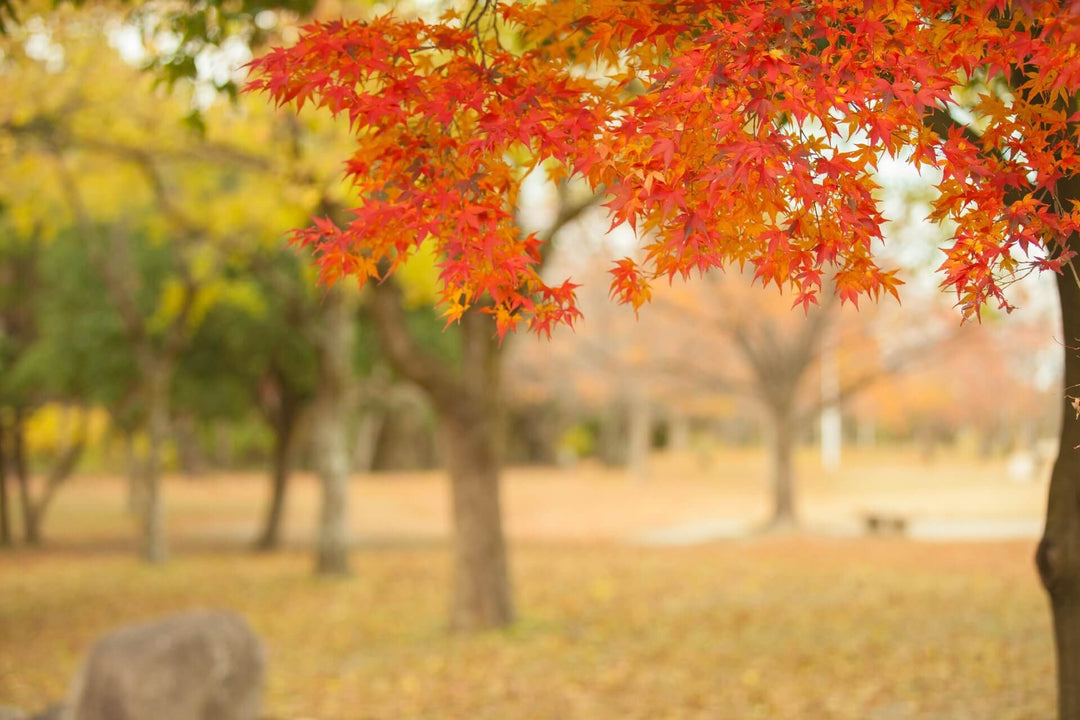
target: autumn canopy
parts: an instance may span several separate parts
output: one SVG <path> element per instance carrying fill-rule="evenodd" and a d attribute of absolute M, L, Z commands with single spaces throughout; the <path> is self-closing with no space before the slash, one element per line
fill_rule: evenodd
<path fill-rule="evenodd" d="M 363 281 L 391 271 L 427 240 L 442 258 L 443 295 L 451 321 L 484 298 L 502 333 L 523 321 L 539 333 L 576 318 L 573 283 L 548 285 L 539 275 L 540 240 L 520 235 L 513 217 L 523 176 L 539 165 L 556 178 L 577 174 L 606 194 L 614 222 L 633 225 L 642 239 L 643 251 L 613 267 L 612 294 L 636 307 L 649 298 L 650 280 L 731 265 L 751 267 L 757 279 L 793 290 L 796 304 L 813 303 L 830 277 L 843 301 L 896 293 L 900 280 L 873 257 L 885 223 L 876 199 L 875 168 L 883 156 L 905 159 L 937 179 L 931 218 L 954 230 L 940 270 L 966 315 L 987 304 L 1009 309 L 1005 288 L 1014 275 L 1029 268 L 1060 270 L 1071 254 L 1063 240 L 1080 227 L 1080 210 L 1060 204 L 1054 183 L 1079 171 L 1077 110 L 1069 96 L 1080 84 L 1080 2 L 797 0 L 602 0 L 586 3 L 558 0 L 552 3 L 482 4 L 434 24 L 385 16 L 368 23 L 341 21 L 309 25 L 297 43 L 254 61 L 251 88 L 269 93 L 277 103 L 314 104 L 348 117 L 358 142 L 345 167 L 361 199 L 343 227 L 321 218 L 295 238 L 314 249 L 326 283 L 351 275 Z"/>

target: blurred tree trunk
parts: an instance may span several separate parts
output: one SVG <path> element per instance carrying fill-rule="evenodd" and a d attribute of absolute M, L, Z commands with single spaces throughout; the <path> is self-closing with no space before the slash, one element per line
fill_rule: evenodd
<path fill-rule="evenodd" d="M 499 431 L 500 419 L 500 352 L 492 317 L 474 310 L 466 313 L 456 327 L 461 334 L 463 357 L 460 371 L 455 372 L 421 349 L 409 334 L 402 309 L 400 290 L 392 280 L 374 286 L 373 314 L 381 345 L 394 369 L 425 391 L 436 410 L 444 442 L 450 476 L 454 527 L 454 592 L 451 610 L 451 627 L 461 632 L 505 626 L 514 620 L 505 541 L 501 519 Z"/>
<path fill-rule="evenodd" d="M 0 417 L 0 547 L 10 547 L 13 543 L 11 528 L 11 518 L 7 483 L 8 475 L 8 466 L 6 454 L 6 428 L 2 417 Z"/>
<path fill-rule="evenodd" d="M 280 544 L 281 526 L 288 482 L 292 470 L 296 439 L 302 407 L 301 401 L 286 385 L 279 372 L 271 372 L 271 380 L 276 387 L 274 407 L 265 408 L 270 418 L 274 436 L 274 442 L 271 461 L 271 496 L 264 520 L 263 527 L 255 544 L 256 549 L 266 551 L 278 548 Z"/>
<path fill-rule="evenodd" d="M 164 451 L 169 433 L 169 398 L 172 373 L 171 362 L 144 352 L 140 360 L 146 391 L 148 444 L 147 453 L 143 466 L 143 486 L 142 529 L 140 553 L 144 560 L 151 563 L 163 563 L 168 557 L 163 503 L 161 496 L 161 481 Z"/>
<path fill-rule="evenodd" d="M 671 410 L 668 423 L 668 449 L 674 452 L 682 452 L 688 450 L 691 445 L 691 426 L 690 417 L 685 413 L 678 410 Z"/>
<path fill-rule="evenodd" d="M 621 401 L 612 401 L 607 403 L 603 409 L 597 439 L 597 453 L 600 459 L 604 464 L 615 467 L 622 467 L 627 464 L 629 457 L 629 448 L 626 418 L 627 413 Z"/>
<path fill-rule="evenodd" d="M 445 436 L 453 502 L 455 579 L 451 621 L 453 629 L 466 631 L 503 626 L 513 621 L 513 614 L 500 499 L 500 350 L 491 316 L 471 311 L 460 320 L 463 345 L 462 379 L 463 397 L 451 406 L 436 406 Z"/>
<path fill-rule="evenodd" d="M 319 375 L 314 405 L 316 461 L 322 484 L 323 496 L 318 532 L 316 568 L 320 574 L 344 574 L 348 572 L 348 488 L 350 465 L 347 435 L 347 415 L 351 367 L 352 338 L 354 327 L 341 287 L 327 292 L 323 302 L 322 326 L 317 335 L 319 362 Z"/>
<path fill-rule="evenodd" d="M 365 409 L 360 416 L 354 434 L 355 442 L 352 454 L 352 461 L 354 470 L 361 473 L 368 473 L 372 471 L 376 459 L 378 438 L 384 426 L 386 418 L 386 414 L 383 410 Z"/>
<path fill-rule="evenodd" d="M 40 545 L 42 540 L 42 528 L 46 514 L 58 490 L 69 479 L 82 456 L 86 444 L 88 415 L 81 411 L 71 431 L 61 445 L 60 454 L 44 478 L 37 498 L 35 498 L 29 475 L 29 470 L 26 460 L 23 407 L 16 406 L 11 438 L 12 463 L 18 480 L 24 541 L 29 545 Z"/>
<path fill-rule="evenodd" d="M 1052 612 L 1057 660 L 1059 717 L 1063 720 L 1080 719 L 1080 450 L 1080 414 L 1076 397 L 1068 395 L 1080 387 L 1080 356 L 1076 347 L 1080 339 L 1080 282 L 1070 267 L 1056 277 L 1061 304 L 1065 369 L 1059 453 L 1052 470 L 1044 534 L 1036 552 L 1036 562 L 1042 582 L 1049 595 Z M 1072 198 L 1080 197 L 1080 180 L 1073 179 L 1069 186 Z M 1070 247 L 1077 250 L 1078 240 L 1075 235 L 1070 238 Z"/>
<path fill-rule="evenodd" d="M 860 448 L 867 449 L 872 449 L 876 443 L 876 423 L 874 415 L 868 412 L 859 416 L 857 420 L 857 442 Z"/>
<path fill-rule="evenodd" d="M 173 436 L 176 442 L 177 458 L 181 472 L 189 479 L 197 478 L 204 474 L 206 462 L 199 442 L 197 422 L 190 413 L 182 413 L 173 421 Z"/>
<path fill-rule="evenodd" d="M 28 545 L 40 545 L 42 540 L 42 528 L 46 514 L 51 505 L 57 491 L 70 478 L 83 454 L 86 446 L 86 421 L 84 413 L 75 438 L 64 448 L 44 479 L 44 483 L 38 498 L 32 501 L 26 516 L 25 538 Z"/>
<path fill-rule="evenodd" d="M 648 475 L 648 464 L 652 438 L 652 415 L 649 400 L 641 388 L 636 387 L 631 390 L 631 394 L 627 406 L 627 468 L 631 477 L 637 480 L 644 480 Z"/>
<path fill-rule="evenodd" d="M 12 428 L 12 464 L 18 485 L 24 534 L 24 539 L 28 528 L 33 524 L 32 513 L 32 503 L 29 472 L 26 455 L 24 427 L 24 409 L 18 405 L 14 409 L 14 416 Z"/>
<path fill-rule="evenodd" d="M 789 408 L 781 406 L 770 408 L 771 421 L 769 431 L 769 458 L 770 464 L 769 475 L 773 504 L 769 525 L 770 529 L 781 529 L 793 527 L 797 520 L 795 501 L 795 490 L 793 457 L 796 441 L 796 431 L 794 419 Z"/>
<path fill-rule="evenodd" d="M 122 431 L 122 439 L 124 455 L 124 464 L 127 488 L 127 510 L 131 515 L 140 516 L 145 498 L 145 484 L 141 464 L 138 457 L 135 440 L 135 429 L 126 426 Z"/>
<path fill-rule="evenodd" d="M 214 427 L 213 459 L 215 467 L 222 469 L 233 469 L 236 465 L 236 452 L 233 427 L 231 423 L 222 420 L 216 422 Z"/>

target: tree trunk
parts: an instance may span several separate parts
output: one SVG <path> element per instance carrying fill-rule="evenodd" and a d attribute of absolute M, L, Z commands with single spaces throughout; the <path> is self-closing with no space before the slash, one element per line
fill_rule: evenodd
<path fill-rule="evenodd" d="M 796 438 L 795 425 L 790 411 L 785 408 L 772 408 L 772 415 L 769 453 L 770 459 L 770 482 L 773 500 L 773 510 L 768 525 L 770 529 L 792 528 L 796 523 L 795 495 L 793 467 L 793 457 Z"/>
<path fill-rule="evenodd" d="M 627 413 L 627 466 L 629 474 L 633 479 L 641 481 L 646 479 L 648 475 L 648 461 L 652 442 L 652 427 L 651 408 L 648 399 L 641 388 L 633 388 L 628 402 Z"/>
<path fill-rule="evenodd" d="M 501 438 L 500 375 L 500 350 L 491 316 L 473 310 L 464 314 L 457 326 L 461 334 L 463 355 L 460 372 L 454 372 L 441 361 L 423 351 L 408 332 L 402 310 L 400 290 L 391 281 L 376 286 L 372 310 L 381 346 L 395 369 L 422 388 L 431 400 L 439 419 L 451 482 L 453 517 L 454 591 L 451 610 L 451 626 L 453 630 L 467 631 L 506 626 L 514 619 L 505 542 L 501 520 L 499 479 Z"/>
<path fill-rule="evenodd" d="M 219 469 L 233 469 L 236 464 L 236 457 L 233 427 L 231 423 L 224 421 L 217 421 L 214 428 L 213 459 L 215 467 Z"/>
<path fill-rule="evenodd" d="M 168 363 L 159 360 L 144 362 L 143 367 L 147 391 L 148 450 L 144 465 L 143 487 L 144 491 L 142 514 L 142 532 L 140 553 L 143 559 L 150 563 L 163 563 L 167 558 L 167 546 L 163 503 L 161 496 L 161 480 L 164 446 L 167 440 L 169 431 L 169 388 L 171 373 Z"/>
<path fill-rule="evenodd" d="M 500 500 L 500 407 L 499 403 L 500 351 L 490 316 L 472 311 L 462 318 L 463 361 L 462 374 L 464 397 L 452 406 L 436 405 L 444 436 L 451 483 L 454 527 L 454 593 L 451 616 L 452 630 L 472 631 L 506 626 L 514 620 Z"/>
<path fill-rule="evenodd" d="M 26 455 L 25 439 L 23 423 L 23 407 L 15 406 L 12 430 L 12 455 L 13 467 L 18 485 L 22 515 L 24 538 L 29 534 L 29 529 L 33 524 L 33 514 L 29 472 Z"/>
<path fill-rule="evenodd" d="M 490 427 L 491 419 L 462 412 L 455 415 L 440 416 L 451 482 L 454 529 L 454 592 L 450 625 L 456 631 L 471 631 L 504 626 L 513 621 L 505 543 L 502 529 L 498 457 Z M 482 415 L 478 407 L 475 413 Z"/>
<path fill-rule="evenodd" d="M 361 473 L 370 473 L 374 467 L 378 445 L 378 440 L 385 423 L 386 415 L 385 411 L 368 408 L 362 412 L 354 432 L 355 442 L 352 453 L 352 461 L 354 470 Z"/>
<path fill-rule="evenodd" d="M 6 451 L 5 425 L 0 417 L 0 547 L 10 547 L 13 543 L 11 528 L 10 511 L 7 482 L 8 474 Z"/>
<path fill-rule="evenodd" d="M 1052 610 L 1057 661 L 1059 698 L 1058 703 L 1060 720 L 1074 720 L 1080 718 L 1080 450 L 1080 425 L 1074 393 L 1080 384 L 1080 288 L 1073 273 L 1067 268 L 1057 278 L 1063 325 L 1062 343 L 1065 348 L 1065 367 L 1063 408 L 1059 452 L 1052 472 L 1044 534 L 1036 552 L 1036 562 L 1041 579 L 1049 595 Z"/>
<path fill-rule="evenodd" d="M 37 547 L 41 545 L 42 541 L 41 524 L 42 514 L 40 511 L 42 506 L 31 503 L 30 512 L 25 514 L 24 540 L 27 545 Z"/>
<path fill-rule="evenodd" d="M 691 445 L 691 424 L 690 417 L 686 414 L 677 410 L 673 410 L 669 416 L 668 421 L 668 430 L 667 449 L 673 452 L 681 453 L 690 449 Z"/>
<path fill-rule="evenodd" d="M 123 431 L 123 442 L 125 466 L 125 472 L 127 484 L 127 509 L 130 515 L 141 517 L 145 501 L 145 479 L 135 446 L 134 430 L 126 427 Z"/>
<path fill-rule="evenodd" d="M 27 544 L 36 546 L 41 544 L 42 534 L 41 529 L 46 515 L 59 488 L 70 478 L 83 454 L 86 444 L 86 419 L 84 414 L 79 423 L 78 437 L 65 448 L 45 478 L 38 500 L 32 502 L 31 509 L 26 518 L 25 536 Z"/>
<path fill-rule="evenodd" d="M 255 544 L 256 549 L 263 551 L 274 550 L 280 546 L 280 532 L 288 480 L 291 472 L 293 452 L 300 404 L 288 401 L 283 397 L 277 421 L 274 425 L 274 442 L 271 473 L 271 497 L 261 533 Z"/>
<path fill-rule="evenodd" d="M 318 333 L 319 375 L 315 406 L 316 463 L 321 479 L 323 492 L 322 505 L 318 530 L 316 569 L 319 574 L 348 574 L 348 503 L 349 461 L 346 418 L 353 326 L 341 289 L 328 291 L 323 304 L 323 325 Z"/>
<path fill-rule="evenodd" d="M 198 425 L 195 418 L 190 414 L 185 413 L 175 419 L 173 436 L 176 444 L 177 458 L 181 471 L 187 478 L 192 479 L 198 478 L 204 474 L 206 465 L 198 434 Z"/>
<path fill-rule="evenodd" d="M 600 422 L 600 426 L 597 441 L 597 453 L 601 461 L 606 465 L 614 467 L 622 467 L 627 465 L 629 461 L 629 437 L 626 419 L 628 414 L 621 401 L 612 400 L 604 407 Z"/>

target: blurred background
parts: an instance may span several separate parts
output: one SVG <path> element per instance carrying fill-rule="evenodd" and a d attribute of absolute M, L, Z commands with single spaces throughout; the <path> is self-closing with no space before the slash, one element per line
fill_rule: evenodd
<path fill-rule="evenodd" d="M 263 98 L 239 95 L 244 64 L 268 42 L 291 43 L 305 18 L 383 13 L 383 5 L 54 5 L 30 1 L 12 6 L 0 52 L 0 702 L 35 709 L 62 698 L 83 651 L 99 633 L 117 624 L 192 606 L 229 606 L 244 612 L 270 648 L 267 718 L 1046 717 L 1053 703 L 1050 625 L 1031 560 L 1039 533 L 1059 417 L 1061 340 L 1050 277 L 1028 277 L 1012 289 L 1020 311 L 965 325 L 934 283 L 942 231 L 923 223 L 930 183 L 898 165 L 882 169 L 882 204 L 893 223 L 885 256 L 903 270 L 903 303 L 791 310 L 791 297 L 755 286 L 737 269 L 659 287 L 639 314 L 609 301 L 607 268 L 637 244 L 628 228 L 609 230 L 603 207 L 580 186 L 529 176 L 518 215 L 522 229 L 554 236 L 544 273 L 576 283 L 585 320 L 544 340 L 519 332 L 499 346 L 498 438 L 516 623 L 508 631 L 449 636 L 452 512 L 447 480 L 447 410 L 383 348 L 397 327 L 412 349 L 450 374 L 469 373 L 472 351 L 462 325 L 445 326 L 436 303 L 438 258 L 420 253 L 397 275 L 387 312 L 369 288 L 319 286 L 308 255 L 286 244 L 287 232 L 350 202 L 340 166 L 352 146 L 345 127 L 317 114 L 274 111 Z M 401 4 L 398 11 L 435 13 L 435 6 Z"/>

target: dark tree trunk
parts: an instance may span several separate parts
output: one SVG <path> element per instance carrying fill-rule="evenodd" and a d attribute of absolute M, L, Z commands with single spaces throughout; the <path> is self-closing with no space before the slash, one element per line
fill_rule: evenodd
<path fill-rule="evenodd" d="M 281 527 L 288 481 L 292 468 L 293 451 L 299 413 L 299 403 L 294 401 L 286 393 L 282 393 L 278 416 L 274 424 L 274 442 L 271 473 L 271 497 L 261 532 L 255 544 L 257 550 L 268 551 L 280 547 Z"/>
<path fill-rule="evenodd" d="M 181 471 L 187 478 L 194 479 L 204 475 L 206 463 L 199 439 L 198 426 L 196 419 L 191 415 L 185 413 L 176 418 L 173 423 L 173 435 L 176 445 L 178 463 Z"/>
<path fill-rule="evenodd" d="M 379 437 L 386 422 L 386 413 L 381 410 L 371 409 L 366 409 L 360 417 L 354 432 L 355 441 L 351 455 L 353 469 L 360 473 L 369 473 L 374 469 Z"/>
<path fill-rule="evenodd" d="M 1045 530 L 1036 554 L 1036 563 L 1043 583 L 1049 595 L 1052 609 L 1057 660 L 1059 697 L 1059 717 L 1063 720 L 1080 719 L 1080 449 L 1080 420 L 1074 403 L 1080 387 L 1080 290 L 1073 273 L 1067 268 L 1057 278 L 1062 314 L 1063 330 L 1062 341 L 1065 347 L 1065 367 L 1063 409 L 1059 453 L 1052 472 Z"/>
<path fill-rule="evenodd" d="M 161 480 L 164 448 L 169 432 L 169 389 L 171 370 L 166 362 L 148 360 L 143 365 L 147 385 L 148 437 L 147 457 L 144 463 L 143 487 L 142 528 L 140 554 L 145 561 L 153 564 L 162 563 L 168 558 L 163 501 L 161 497 Z"/>
<path fill-rule="evenodd" d="M 220 421 L 215 424 L 214 433 L 214 441 L 212 450 L 213 456 L 213 462 L 216 468 L 223 469 L 233 469 L 236 465 L 236 455 L 233 426 L 230 422 Z"/>
<path fill-rule="evenodd" d="M 490 417 L 484 418 L 482 410 L 477 409 L 473 416 L 464 410 L 452 416 L 440 416 L 451 482 L 454 529 L 454 591 L 450 624 L 454 630 L 469 631 L 499 627 L 509 624 L 513 619 L 506 551 L 501 519 L 498 453 L 491 436 Z"/>
<path fill-rule="evenodd" d="M 316 571 L 321 574 L 343 575 L 348 573 L 348 504 L 349 460 L 346 422 L 353 324 L 341 289 L 328 292 L 324 300 L 323 326 L 319 329 L 319 376 L 315 405 L 316 464 L 321 478 L 323 493 L 317 543 Z"/>
<path fill-rule="evenodd" d="M 650 404 L 642 389 L 634 388 L 628 400 L 627 411 L 627 468 L 631 477 L 636 480 L 645 480 L 649 472 L 648 464 L 652 441 L 652 421 Z"/>
<path fill-rule="evenodd" d="M 462 318 L 463 365 L 461 373 L 463 396 L 453 404 L 437 403 L 436 407 L 445 438 L 453 501 L 454 537 L 454 594 L 451 617 L 452 628 L 461 632 L 506 626 L 514 620 L 501 510 L 500 481 L 501 408 L 499 404 L 500 354 L 493 323 L 489 315 L 472 312 Z"/>
<path fill-rule="evenodd" d="M 123 441 L 126 479 L 127 485 L 127 510 L 132 516 L 141 517 L 145 499 L 145 478 L 135 445 L 134 430 L 126 427 L 123 431 Z"/>
<path fill-rule="evenodd" d="M 26 517 L 25 537 L 27 544 L 36 546 L 42 543 L 42 528 L 46 514 L 51 505 L 57 491 L 70 478 L 82 456 L 86 444 L 85 425 L 81 425 L 77 439 L 64 450 L 45 478 L 38 500 L 32 502 L 30 510 Z"/>
<path fill-rule="evenodd" d="M 15 409 L 12 430 L 12 463 L 18 485 L 23 525 L 24 537 L 29 540 L 28 535 L 33 524 L 33 505 L 30 486 L 29 469 L 27 463 L 25 442 L 23 409 L 17 406 Z"/>
<path fill-rule="evenodd" d="M 795 502 L 793 459 L 796 439 L 795 424 L 790 411 L 786 408 L 770 408 L 772 416 L 769 441 L 769 474 L 773 500 L 772 514 L 768 524 L 771 529 L 781 529 L 793 527 L 797 521 Z"/>
<path fill-rule="evenodd" d="M 499 402 L 500 350 L 491 316 L 473 310 L 465 314 L 457 326 L 461 334 L 463 355 L 461 371 L 454 373 L 439 360 L 423 352 L 407 332 L 401 307 L 400 291 L 391 281 L 376 286 L 373 313 L 382 348 L 397 371 L 420 386 L 431 400 L 439 419 L 450 473 L 454 529 L 454 593 L 451 611 L 451 628 L 462 631 L 502 627 L 514 621 L 506 548 L 500 512 L 501 408 Z"/>
<path fill-rule="evenodd" d="M 11 518 L 7 484 L 8 472 L 6 450 L 5 426 L 0 418 L 0 547 L 10 547 L 13 543 L 11 528 Z"/>

